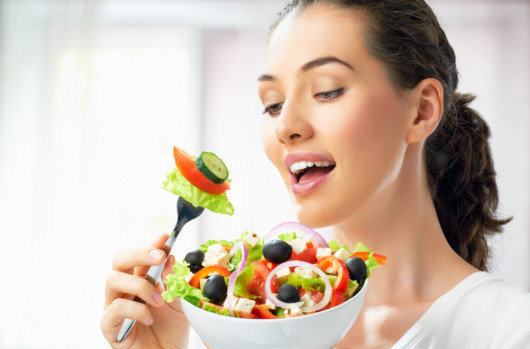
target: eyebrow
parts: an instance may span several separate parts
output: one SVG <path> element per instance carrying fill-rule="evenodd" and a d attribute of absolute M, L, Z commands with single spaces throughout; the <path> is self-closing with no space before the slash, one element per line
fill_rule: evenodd
<path fill-rule="evenodd" d="M 326 56 L 324 57 L 317 58 L 306 63 L 300 68 L 300 72 L 306 72 L 312 69 L 331 63 L 337 63 L 347 67 L 351 70 L 354 70 L 352 66 L 348 63 L 334 56 Z M 258 82 L 265 81 L 273 81 L 278 79 L 272 75 L 268 74 L 263 74 L 258 77 Z"/>

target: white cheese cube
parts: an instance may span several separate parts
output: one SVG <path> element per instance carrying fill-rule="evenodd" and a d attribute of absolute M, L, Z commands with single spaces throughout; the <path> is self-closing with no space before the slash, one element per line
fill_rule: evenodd
<path fill-rule="evenodd" d="M 252 310 L 256 302 L 253 300 L 252 300 L 245 298 L 239 298 L 235 307 L 233 308 L 237 311 L 246 312 L 250 313 Z"/>
<path fill-rule="evenodd" d="M 305 302 L 304 303 L 304 306 L 312 306 L 316 304 L 312 298 L 306 293 L 301 297 L 301 301 Z"/>
<path fill-rule="evenodd" d="M 298 254 L 302 252 L 306 249 L 306 241 L 301 238 L 296 238 L 291 241 L 290 244 L 292 247 L 294 253 Z"/>
<path fill-rule="evenodd" d="M 286 313 L 286 317 L 293 317 L 303 315 L 303 313 L 299 307 L 293 307 L 295 308 L 287 309 Z"/>
<path fill-rule="evenodd" d="M 317 248 L 317 251 L 316 256 L 317 260 L 319 260 L 325 257 L 330 256 L 332 255 L 332 251 L 331 248 Z"/>
<path fill-rule="evenodd" d="M 340 248 L 339 250 L 334 253 L 334 255 L 335 257 L 344 261 L 345 261 L 349 258 L 350 254 L 344 248 Z"/>
<path fill-rule="evenodd" d="M 239 299 L 239 297 L 235 296 L 233 296 L 232 299 L 232 309 L 234 309 Z M 223 307 L 228 308 L 228 297 L 224 300 Z"/>
<path fill-rule="evenodd" d="M 220 265 L 226 268 L 229 268 L 229 260 L 228 253 L 225 249 L 221 244 L 215 244 L 208 247 L 208 248 L 203 261 L 202 264 L 205 267 L 213 265 Z"/>
<path fill-rule="evenodd" d="M 302 267 L 296 267 L 294 271 L 298 274 L 305 278 L 315 278 L 317 277 L 317 273 L 314 271 L 308 268 Z"/>
<path fill-rule="evenodd" d="M 268 299 L 266 299 L 265 305 L 267 305 L 270 310 L 275 310 L 276 308 L 276 306 Z"/>
<path fill-rule="evenodd" d="M 277 277 L 279 282 L 281 283 L 285 281 L 289 275 L 290 273 L 290 269 L 287 267 L 279 270 L 276 274 Z"/>
<path fill-rule="evenodd" d="M 253 232 L 249 232 L 243 239 L 251 248 L 255 248 L 260 242 L 260 238 L 257 234 Z"/>
<path fill-rule="evenodd" d="M 326 274 L 335 275 L 339 274 L 338 273 L 335 267 L 331 266 L 332 267 L 327 268 L 325 271 Z"/>

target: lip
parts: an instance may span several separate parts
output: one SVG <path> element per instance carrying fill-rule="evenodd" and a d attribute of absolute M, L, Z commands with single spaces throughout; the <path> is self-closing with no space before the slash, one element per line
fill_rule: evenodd
<path fill-rule="evenodd" d="M 322 176 L 316 179 L 309 181 L 301 183 L 298 182 L 295 175 L 289 171 L 290 166 L 294 163 L 302 161 L 319 162 L 331 162 L 335 163 L 332 158 L 321 154 L 310 152 L 296 152 L 287 154 L 284 158 L 284 164 L 291 177 L 291 189 L 294 195 L 300 196 L 309 194 L 315 190 L 318 187 L 324 183 L 333 172 L 333 170 Z"/>

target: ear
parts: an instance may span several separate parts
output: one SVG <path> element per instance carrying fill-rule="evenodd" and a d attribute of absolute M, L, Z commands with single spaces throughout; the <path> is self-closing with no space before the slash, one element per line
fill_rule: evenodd
<path fill-rule="evenodd" d="M 443 87 L 439 80 L 432 78 L 428 78 L 421 81 L 413 90 L 413 113 L 410 120 L 407 136 L 407 144 L 420 142 L 428 137 L 436 128 L 440 122 L 443 111 L 444 100 Z"/>

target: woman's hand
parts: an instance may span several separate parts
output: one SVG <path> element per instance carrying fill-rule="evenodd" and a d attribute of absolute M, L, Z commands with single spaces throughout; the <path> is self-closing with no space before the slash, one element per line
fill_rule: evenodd
<path fill-rule="evenodd" d="M 151 265 L 159 265 L 164 262 L 165 254 L 161 249 L 168 238 L 167 233 L 156 239 L 150 246 L 143 247 L 116 255 L 113 261 L 113 270 L 107 278 L 105 293 L 105 308 L 101 322 L 101 329 L 106 339 L 113 348 L 187 348 L 189 328 L 188 322 L 183 313 L 178 298 L 171 304 L 165 303 L 161 296 L 162 286 L 158 283 L 156 287 L 143 278 Z M 133 319 L 137 321 L 127 336 L 121 343 L 117 341 L 117 336 L 125 318 Z M 162 278 L 171 273 L 175 260 L 174 256 L 170 256 L 163 270 Z M 136 295 L 144 300 L 146 305 L 132 300 Z"/>

